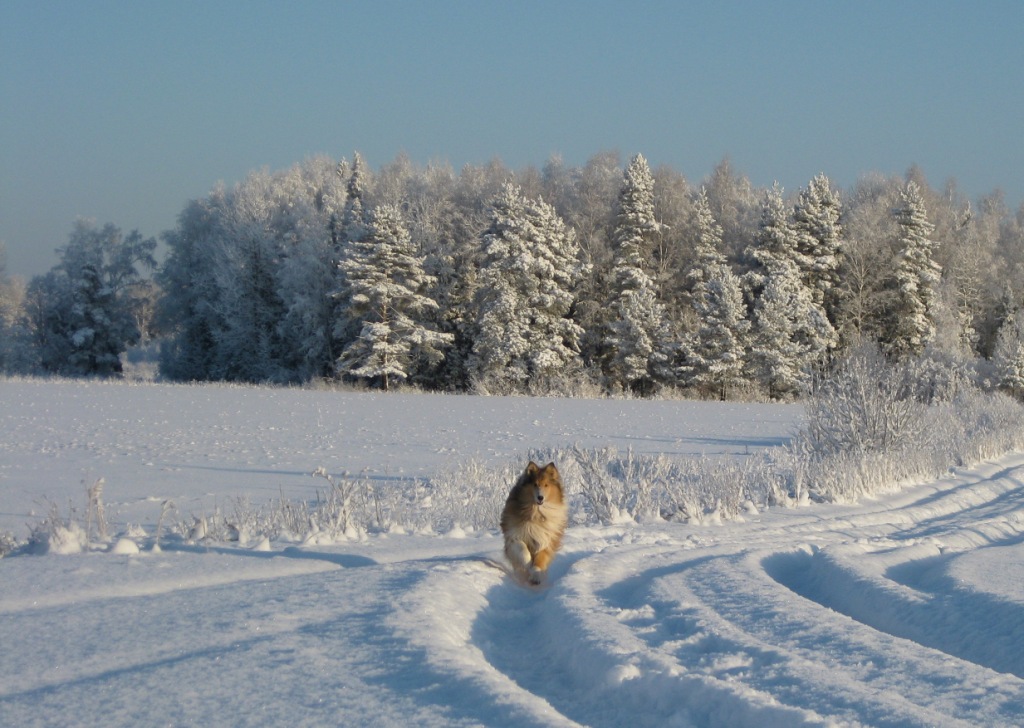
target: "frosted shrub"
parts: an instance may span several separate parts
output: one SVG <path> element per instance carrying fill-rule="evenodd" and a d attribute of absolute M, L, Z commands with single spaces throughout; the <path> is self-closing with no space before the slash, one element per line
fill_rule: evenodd
<path fill-rule="evenodd" d="M 734 518 L 752 506 L 756 508 L 789 501 L 787 480 L 767 453 L 758 453 L 742 458 L 662 458 L 667 470 L 661 481 L 658 492 L 662 517 L 697 523 Z"/>
<path fill-rule="evenodd" d="M 954 465 L 967 465 L 998 456 L 1024 446 L 1024 407 L 1009 394 L 998 392 L 988 393 L 975 389 L 967 389 L 960 392 L 956 398 L 942 407 L 944 418 L 935 424 L 936 438 L 948 445 L 948 451 Z"/>
<path fill-rule="evenodd" d="M 909 366 L 912 376 L 913 385 L 912 396 L 918 401 L 930 405 L 949 403 L 962 394 L 976 391 L 978 387 L 980 362 L 967 359 L 960 355 L 929 348 L 920 358 L 913 360 Z"/>
<path fill-rule="evenodd" d="M 804 486 L 819 500 L 850 502 L 862 496 L 896 488 L 905 483 L 943 476 L 953 466 L 968 465 L 1024 445 L 1024 409 L 1007 396 L 985 393 L 971 385 L 966 376 L 934 356 L 893 365 L 874 350 L 864 348 L 840 363 L 807 404 L 807 422 L 789 445 L 792 478 Z"/>
<path fill-rule="evenodd" d="M 568 373 L 564 372 L 543 377 L 533 377 L 528 381 L 527 394 L 531 396 L 568 398 L 577 399 L 604 399 L 607 395 L 597 375 L 592 371 L 585 370 Z"/>
<path fill-rule="evenodd" d="M 565 472 L 567 462 L 573 461 L 579 474 L 578 480 L 581 503 L 572 508 L 573 512 L 582 509 L 583 520 L 589 522 L 614 523 L 626 519 L 632 519 L 638 494 L 629 492 L 623 479 L 614 475 L 610 470 L 617 452 L 612 448 L 585 450 L 578 447 L 567 453 L 571 459 L 560 458 L 561 468 Z M 563 472 L 563 483 L 567 480 L 568 473 Z"/>
<path fill-rule="evenodd" d="M 177 509 L 175 505 L 170 499 L 165 499 L 161 504 L 161 510 L 155 530 L 154 535 L 153 551 L 160 551 L 160 541 L 163 535 L 164 528 L 168 520 L 168 516 Z"/>
<path fill-rule="evenodd" d="M 105 541 L 109 540 L 108 527 L 103 504 L 102 496 L 105 479 L 100 478 L 87 488 L 87 500 L 86 533 L 89 538 L 94 537 L 100 541 Z"/>
<path fill-rule="evenodd" d="M 3 531 L 0 534 L 0 558 L 12 553 L 18 549 L 19 545 L 13 534 Z"/>
<path fill-rule="evenodd" d="M 323 495 L 322 501 L 319 491 L 316 506 L 310 512 L 310 521 L 314 529 L 331 533 L 347 534 L 352 531 L 354 524 L 354 516 L 355 500 L 359 487 L 359 483 L 344 478 L 336 480 L 322 467 L 313 472 L 312 476 L 324 478 L 331 486 Z"/>
<path fill-rule="evenodd" d="M 102 500 L 103 487 L 105 482 L 103 478 L 99 478 L 86 488 L 86 508 L 84 525 L 73 507 L 69 506 L 68 517 L 62 517 L 55 502 L 50 502 L 46 517 L 32 527 L 26 548 L 29 553 L 41 554 L 52 553 L 65 554 L 78 553 L 87 549 L 92 541 L 109 541 L 109 529 Z"/>
<path fill-rule="evenodd" d="M 210 516 L 202 516 L 189 530 L 192 540 L 229 540 L 244 543 L 263 538 L 290 540 L 302 540 L 315 539 L 329 541 L 355 538 L 370 528 L 381 511 L 373 505 L 368 480 L 350 478 L 346 475 L 334 476 L 321 467 L 310 474 L 325 480 L 329 488 L 317 492 L 315 500 L 309 501 L 282 498 L 257 506 L 246 497 L 234 498 L 232 513 L 225 515 L 218 509 Z"/>
<path fill-rule="evenodd" d="M 456 528 L 470 528 L 476 530 L 497 528 L 500 513 L 510 489 L 520 474 L 520 467 L 510 462 L 499 468 L 491 468 L 474 459 L 462 460 L 433 479 L 423 491 L 429 499 L 425 508 L 421 509 L 423 516 L 428 516 L 429 523 L 420 525 L 439 532 L 446 532 Z"/>
<path fill-rule="evenodd" d="M 86 532 L 72 516 L 65 518 L 61 517 L 56 503 L 51 502 L 48 516 L 32 528 L 27 545 L 28 552 L 35 554 L 69 554 L 82 552 L 88 545 L 88 540 Z"/>
<path fill-rule="evenodd" d="M 782 500 L 778 493 L 788 491 L 787 478 L 774 468 L 766 454 L 757 454 L 740 459 L 728 458 L 721 459 L 677 457 L 638 454 L 629 448 L 624 454 L 612 447 L 591 449 L 577 447 L 566 451 L 550 451 L 540 459 L 557 461 L 569 494 L 574 523 L 598 524 L 659 520 L 679 520 L 698 523 L 735 517 L 751 504 L 758 506 Z"/>
<path fill-rule="evenodd" d="M 920 439 L 927 433 L 925 413 L 927 406 L 912 396 L 914 380 L 906 368 L 890 365 L 874 347 L 864 347 L 839 363 L 830 376 L 821 383 L 806 405 L 806 422 L 798 442 L 810 458 L 837 453 L 895 452 Z"/>

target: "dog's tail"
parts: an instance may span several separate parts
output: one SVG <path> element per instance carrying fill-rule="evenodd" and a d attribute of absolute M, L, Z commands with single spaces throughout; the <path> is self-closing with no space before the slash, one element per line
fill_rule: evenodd
<path fill-rule="evenodd" d="M 493 568 L 495 568 L 511 576 L 512 574 L 512 569 L 508 564 L 502 561 L 488 557 L 481 556 L 470 559 L 478 562 Z"/>

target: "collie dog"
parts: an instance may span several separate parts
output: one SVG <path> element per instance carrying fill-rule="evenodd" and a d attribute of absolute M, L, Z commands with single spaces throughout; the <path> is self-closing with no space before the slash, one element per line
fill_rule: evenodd
<path fill-rule="evenodd" d="M 554 463 L 541 467 L 531 461 L 510 492 L 501 515 L 500 524 L 505 544 L 504 551 L 517 577 L 535 585 L 540 584 L 555 553 L 560 547 L 563 534 L 567 524 L 567 512 L 560 475 Z"/>

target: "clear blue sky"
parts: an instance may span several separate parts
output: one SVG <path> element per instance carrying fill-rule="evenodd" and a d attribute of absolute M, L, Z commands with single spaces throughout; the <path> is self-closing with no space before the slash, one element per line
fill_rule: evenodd
<path fill-rule="evenodd" d="M 1014 209 L 1024 200 L 1024 3 L 1019 0 L 802 2 L 602 2 L 381 1 L 361 2 L 170 0 L 0 0 L 0 238 L 8 248 L 8 272 L 28 276 L 47 271 L 79 215 L 152 236 L 172 227 L 186 200 L 205 195 L 219 179 L 231 184 L 257 168 L 279 169 L 321 152 L 340 159 L 358 149 L 375 169 L 403 150 L 418 164 L 445 159 L 456 168 L 498 157 L 512 168 L 543 164 L 555 152 L 575 166 L 599 151 L 642 152 L 654 166 L 666 164 L 699 183 L 725 155 L 759 187 L 776 180 L 793 191 L 821 172 L 846 189 L 867 171 L 898 175 L 917 163 L 936 187 L 952 177 L 972 199 L 1000 187 Z"/>

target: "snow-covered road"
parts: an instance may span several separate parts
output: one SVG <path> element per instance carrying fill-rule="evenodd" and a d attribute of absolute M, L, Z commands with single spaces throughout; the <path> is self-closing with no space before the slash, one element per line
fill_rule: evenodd
<path fill-rule="evenodd" d="M 935 485 L 922 486 L 861 506 L 773 510 L 744 522 L 701 528 L 670 524 L 572 529 L 546 589 L 524 590 L 487 562 L 501 551 L 493 533 L 465 538 L 390 536 L 352 545 L 259 552 L 226 547 L 184 547 L 159 554 L 25 557 L 2 561 L 0 719 L 3 725 L 128 724 L 455 725 L 731 726 L 856 725 L 1019 725 L 1024 719 L 1024 622 L 1022 457 L 1013 457 Z"/>

